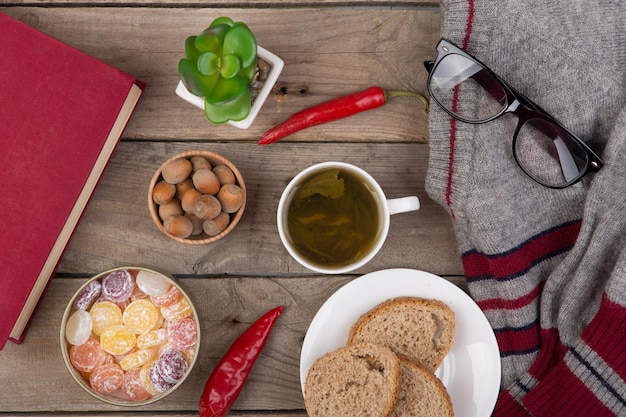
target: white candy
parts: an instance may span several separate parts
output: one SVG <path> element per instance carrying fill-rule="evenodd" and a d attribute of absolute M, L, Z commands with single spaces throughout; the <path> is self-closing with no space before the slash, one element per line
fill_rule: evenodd
<path fill-rule="evenodd" d="M 160 296 L 166 294 L 172 285 L 165 279 L 163 277 L 147 271 L 140 270 L 137 275 L 136 280 L 136 284 L 142 291 L 150 296 Z"/>
<path fill-rule="evenodd" d="M 73 345 L 83 345 L 89 338 L 92 331 L 92 322 L 91 315 L 87 312 L 83 310 L 76 310 L 67 320 L 65 332 L 66 338 L 69 343 Z"/>

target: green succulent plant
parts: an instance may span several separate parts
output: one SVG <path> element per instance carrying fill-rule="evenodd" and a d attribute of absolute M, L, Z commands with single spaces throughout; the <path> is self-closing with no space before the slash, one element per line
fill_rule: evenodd
<path fill-rule="evenodd" d="M 250 86 L 255 76 L 257 65 L 257 45 L 255 37 L 246 24 L 239 22 L 235 22 L 231 19 L 223 16 L 214 20 L 209 27 L 196 36 L 191 36 L 186 39 L 185 46 L 185 58 L 180 60 L 178 68 L 180 77 L 187 90 L 198 97 L 204 97 L 206 117 L 212 122 L 219 124 L 230 120 L 235 121 L 243 120 L 249 115 L 251 108 Z"/>

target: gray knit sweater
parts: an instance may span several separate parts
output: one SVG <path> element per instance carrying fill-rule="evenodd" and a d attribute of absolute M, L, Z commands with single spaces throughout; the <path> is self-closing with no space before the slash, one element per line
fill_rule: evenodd
<path fill-rule="evenodd" d="M 515 88 L 545 109 L 600 154 L 606 164 L 600 171 L 585 178 L 582 186 L 558 190 L 546 188 L 526 176 L 514 161 L 511 145 L 517 118 L 509 114 L 487 124 L 471 125 L 454 120 L 433 104 L 430 119 L 430 157 L 427 185 L 428 194 L 446 208 L 452 216 L 471 294 L 489 319 L 499 344 L 502 366 L 502 389 L 494 412 L 495 416 L 626 416 L 626 3 L 622 0 L 443 0 L 442 36 L 471 53 Z"/>

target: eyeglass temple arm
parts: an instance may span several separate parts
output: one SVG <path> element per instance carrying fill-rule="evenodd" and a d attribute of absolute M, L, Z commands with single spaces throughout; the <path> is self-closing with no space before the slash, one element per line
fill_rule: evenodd
<path fill-rule="evenodd" d="M 434 67 L 435 61 L 428 60 L 423 62 L 424 66 L 428 73 L 431 73 Z"/>

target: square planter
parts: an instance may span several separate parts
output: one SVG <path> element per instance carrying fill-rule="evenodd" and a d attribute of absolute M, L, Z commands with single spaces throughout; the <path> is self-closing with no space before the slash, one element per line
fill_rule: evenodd
<path fill-rule="evenodd" d="M 257 53 L 258 57 L 268 63 L 270 67 L 267 78 L 254 101 L 251 108 L 250 114 L 244 119 L 240 121 L 229 121 L 225 123 L 241 129 L 246 129 L 250 127 L 259 112 L 261 107 L 268 97 L 284 66 L 284 62 L 277 56 L 262 47 L 257 46 Z M 204 98 L 195 95 L 189 92 L 180 80 L 176 88 L 176 94 L 184 100 L 204 111 Z"/>

